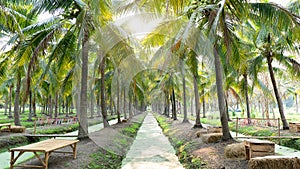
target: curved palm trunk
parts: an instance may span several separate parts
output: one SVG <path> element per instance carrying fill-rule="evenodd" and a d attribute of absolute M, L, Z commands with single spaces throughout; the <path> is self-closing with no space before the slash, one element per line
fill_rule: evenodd
<path fill-rule="evenodd" d="M 249 104 L 248 89 L 248 85 L 247 74 L 245 74 L 243 75 L 245 80 L 245 85 L 244 83 L 245 87 L 244 85 L 245 89 L 245 93 L 246 105 L 247 116 L 248 120 L 248 124 L 251 124 L 251 119 L 250 108 Z"/>
<path fill-rule="evenodd" d="M 219 107 L 220 117 L 222 128 L 223 135 L 222 140 L 225 141 L 231 140 L 233 139 L 230 133 L 228 123 L 228 119 L 226 113 L 225 103 L 225 99 L 223 89 L 222 75 L 221 66 L 221 62 L 218 54 L 215 47 L 214 52 L 214 58 L 216 77 L 216 83 L 217 87 L 218 103 Z"/>
<path fill-rule="evenodd" d="M 15 94 L 14 107 L 14 124 L 17 126 L 21 126 L 20 119 L 19 109 L 20 99 L 20 94 L 21 82 L 21 78 L 18 72 L 17 75 L 17 82 Z"/>
<path fill-rule="evenodd" d="M 275 77 L 273 70 L 272 63 L 271 53 L 269 51 L 267 58 L 268 68 L 271 80 L 273 87 L 273 88 L 277 102 L 279 110 L 279 111 L 283 125 L 283 129 L 286 130 L 290 129 L 289 128 L 287 121 L 285 117 L 283 105 L 281 98 L 279 94 L 276 82 Z"/>
<path fill-rule="evenodd" d="M 106 58 L 104 55 L 101 62 L 101 69 L 100 67 L 101 75 L 101 90 L 100 88 L 101 96 L 101 103 L 102 115 L 103 123 L 104 127 L 108 127 L 109 125 L 107 116 L 107 112 L 105 100 L 106 100 L 105 93 L 105 66 Z"/>
<path fill-rule="evenodd" d="M 199 93 L 197 81 L 197 76 L 193 76 L 194 93 L 195 95 L 195 103 L 196 115 L 196 119 L 195 123 L 194 128 L 203 128 L 203 127 L 200 120 L 200 106 L 199 97 Z"/>
<path fill-rule="evenodd" d="M 183 87 L 182 85 L 183 89 L 183 104 L 184 116 L 183 123 L 188 123 L 189 121 L 187 115 L 187 105 L 186 101 L 187 103 L 186 98 L 186 84 L 185 75 L 184 60 L 182 59 L 180 59 L 181 63 L 181 69 L 182 79 Z"/>
<path fill-rule="evenodd" d="M 88 56 L 89 42 L 88 44 L 89 33 L 87 29 L 88 28 L 85 28 L 84 33 L 84 35 L 82 43 L 82 66 L 81 79 L 80 102 L 79 121 L 79 127 L 78 138 L 82 139 L 88 137 L 88 131 L 87 112 L 87 87 L 88 67 Z"/>

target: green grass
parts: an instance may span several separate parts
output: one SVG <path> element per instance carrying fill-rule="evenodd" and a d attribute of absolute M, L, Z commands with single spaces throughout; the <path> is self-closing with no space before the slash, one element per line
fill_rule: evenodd
<path fill-rule="evenodd" d="M 178 156 L 179 160 L 184 167 L 184 168 L 189 169 L 194 169 L 199 168 L 199 166 L 204 169 L 206 164 L 198 157 L 196 157 L 192 155 L 192 151 L 196 149 L 197 147 L 198 142 L 192 142 L 185 140 L 180 139 L 175 136 L 173 131 L 171 131 L 171 121 L 168 121 L 167 117 L 161 115 L 155 114 L 154 115 L 155 117 L 162 129 L 164 133 L 169 139 L 172 145 L 176 151 L 176 155 Z"/>
<path fill-rule="evenodd" d="M 121 168 L 122 162 L 122 161 L 125 157 L 111 150 L 107 150 L 100 148 L 101 149 L 97 152 L 90 155 L 92 159 L 92 161 L 86 166 L 83 168 L 94 169 L 116 169 Z M 138 122 L 134 122 L 131 124 L 123 128 L 113 141 L 113 146 L 121 151 L 125 154 L 129 149 L 135 138 L 144 118 L 145 118 L 145 114 L 144 114 L 137 119 Z"/>
<path fill-rule="evenodd" d="M 89 156 L 93 158 L 93 161 L 86 167 L 83 168 L 92 169 L 103 169 L 101 168 L 110 169 L 114 169 L 121 168 L 122 160 L 125 157 L 115 154 L 114 152 L 105 150 L 104 149 L 100 149 L 97 153 L 94 153 Z"/>

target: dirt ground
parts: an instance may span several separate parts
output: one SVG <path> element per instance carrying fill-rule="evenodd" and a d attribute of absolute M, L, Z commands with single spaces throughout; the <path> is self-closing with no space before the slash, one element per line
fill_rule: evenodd
<path fill-rule="evenodd" d="M 168 132 L 169 133 L 171 137 L 175 137 L 180 139 L 181 140 L 185 140 L 185 142 L 192 142 L 193 147 L 192 145 L 189 149 L 190 153 L 198 157 L 206 164 L 202 166 L 199 166 L 199 168 L 222 169 L 247 169 L 248 167 L 248 161 L 244 159 L 229 159 L 225 157 L 224 149 L 228 144 L 232 144 L 234 142 L 227 142 L 211 143 L 207 144 L 202 142 L 201 138 L 197 137 L 196 133 L 200 131 L 202 129 L 194 129 L 193 126 L 195 124 L 187 123 L 183 123 L 178 120 L 176 121 L 168 120 L 172 122 L 172 123 L 171 127 Z"/>
<path fill-rule="evenodd" d="M 121 133 L 122 128 L 136 121 L 136 119 L 132 119 L 126 123 L 117 124 L 112 126 L 90 134 L 90 139 L 81 140 L 78 144 L 77 148 L 77 157 L 75 160 L 70 154 L 58 154 L 54 153 L 50 155 L 49 162 L 49 169 L 80 169 L 93 168 L 88 166 L 89 163 L 93 161 L 93 159 L 90 155 L 97 152 L 103 152 L 110 148 L 114 153 L 115 151 L 120 158 L 124 158 L 129 147 L 125 148 L 125 149 L 119 145 L 114 144 L 114 140 L 125 138 Z M 188 142 L 193 142 L 194 147 L 193 145 L 189 150 L 193 155 L 199 157 L 206 164 L 198 168 L 223 169 L 247 169 L 248 167 L 247 161 L 243 159 L 228 159 L 225 157 L 224 150 L 227 145 L 232 143 L 228 142 L 224 142 L 212 144 L 207 144 L 202 142 L 201 138 L 197 137 L 197 132 L 201 129 L 193 129 L 193 124 L 189 123 L 181 123 L 181 121 L 175 121 L 169 120 L 172 121 L 172 125 L 169 131 L 170 136 L 179 138 Z M 40 164 L 37 159 L 32 159 L 28 161 L 27 160 L 26 164 Z M 131 139 L 127 139 L 127 142 L 132 142 L 135 140 Z M 68 147 L 64 149 L 69 151 L 72 149 Z M 103 167 L 103 169 L 112 168 L 110 167 Z M 105 161 L 101 162 L 105 164 Z"/>
<path fill-rule="evenodd" d="M 125 123 L 116 124 L 109 127 L 96 132 L 91 133 L 89 139 L 80 140 L 77 146 L 77 158 L 73 160 L 73 156 L 70 154 L 56 153 L 52 153 L 50 156 L 48 165 L 49 169 L 79 169 L 94 168 L 88 166 L 94 159 L 90 155 L 94 153 L 104 153 L 108 151 L 115 152 L 118 157 L 123 158 L 127 151 L 131 147 L 124 148 L 119 145 L 114 144 L 116 139 L 120 139 L 129 138 L 121 133 L 122 128 L 131 124 L 138 121 L 136 120 L 140 115 L 134 117 L 129 121 Z M 32 165 L 40 165 L 41 163 L 35 158 L 21 164 Z M 58 151 L 71 151 L 71 147 L 67 147 Z M 128 144 L 129 144 L 135 140 L 131 138 L 126 140 Z M 103 167 L 103 169 L 105 168 L 107 167 Z"/>

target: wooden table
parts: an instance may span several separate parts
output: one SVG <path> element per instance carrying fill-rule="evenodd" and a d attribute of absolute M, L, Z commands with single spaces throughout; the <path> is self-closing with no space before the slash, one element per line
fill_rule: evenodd
<path fill-rule="evenodd" d="M 270 155 L 274 155 L 275 153 L 275 143 L 271 142 L 272 141 L 261 140 L 251 139 L 247 139 L 249 140 L 244 140 L 245 151 L 246 159 L 248 160 L 254 157 L 260 157 Z"/>
<path fill-rule="evenodd" d="M 54 139 L 50 139 L 48 140 L 47 140 L 35 143 L 20 147 L 10 149 L 11 155 L 10 165 L 10 169 L 13 169 L 13 167 L 24 167 L 39 168 L 43 168 L 48 169 L 48 163 L 49 157 L 52 152 L 59 153 L 64 153 L 73 154 L 73 157 L 75 160 L 76 156 L 76 145 L 79 140 L 72 140 Z M 24 152 L 33 152 L 34 154 L 37 158 L 42 164 L 42 166 L 34 165 L 14 165 L 17 160 Z M 69 146 L 72 148 L 72 152 L 54 151 Z M 40 153 L 44 154 L 44 160 L 42 160 L 42 159 L 38 153 Z M 15 158 L 15 152 L 18 151 L 19 153 Z"/>

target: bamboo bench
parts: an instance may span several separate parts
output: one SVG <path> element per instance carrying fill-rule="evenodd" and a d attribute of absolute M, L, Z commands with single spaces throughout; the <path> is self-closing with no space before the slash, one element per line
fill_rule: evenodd
<path fill-rule="evenodd" d="M 76 145 L 79 140 L 70 140 L 54 139 L 51 139 L 47 140 L 31 144 L 28 145 L 10 149 L 11 154 L 10 165 L 10 169 L 12 169 L 15 167 L 36 168 L 43 168 L 48 169 L 48 163 L 49 157 L 52 152 L 56 153 L 60 153 L 73 154 L 73 157 L 75 160 L 76 156 Z M 36 157 L 42 164 L 43 165 L 15 165 L 16 162 L 19 157 L 26 152 L 33 152 Z M 57 150 L 69 146 L 72 148 L 72 152 L 59 151 L 55 151 Z M 42 159 L 38 153 L 40 153 L 44 154 L 44 159 Z M 19 152 L 17 156 L 15 158 L 15 152 Z"/>

